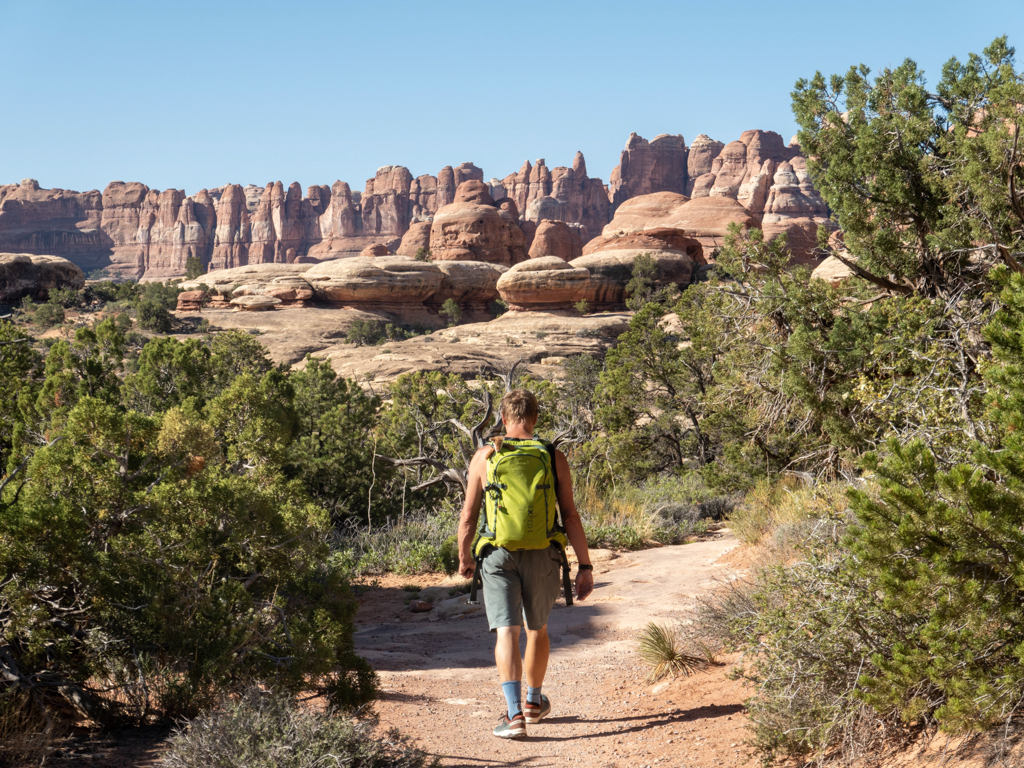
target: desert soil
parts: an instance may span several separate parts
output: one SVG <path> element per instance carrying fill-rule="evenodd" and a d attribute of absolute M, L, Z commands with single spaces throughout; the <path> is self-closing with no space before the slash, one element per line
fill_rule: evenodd
<path fill-rule="evenodd" d="M 548 622 L 553 649 L 544 691 L 552 699 L 552 714 L 539 724 L 529 726 L 526 740 L 499 740 L 490 734 L 505 706 L 493 662 L 493 643 L 482 608 L 469 612 L 443 590 L 423 589 L 422 596 L 436 593 L 434 610 L 413 614 L 405 604 L 411 593 L 402 586 L 446 586 L 449 582 L 435 578 L 388 578 L 362 594 L 356 637 L 357 648 L 379 671 L 383 692 L 376 706 L 385 726 L 394 726 L 415 738 L 424 750 L 440 756 L 445 767 L 524 766 L 535 768 L 581 764 L 592 766 L 672 766 L 677 768 L 744 765 L 751 762 L 745 740 L 744 688 L 727 676 L 735 657 L 723 657 L 720 664 L 690 677 L 649 685 L 636 651 L 638 633 L 651 621 L 670 624 L 691 619 L 695 597 L 738 575 L 729 553 L 738 546 L 733 534 L 722 530 L 706 541 L 629 553 L 595 552 L 596 590 L 590 599 L 567 608 L 560 600 Z"/>

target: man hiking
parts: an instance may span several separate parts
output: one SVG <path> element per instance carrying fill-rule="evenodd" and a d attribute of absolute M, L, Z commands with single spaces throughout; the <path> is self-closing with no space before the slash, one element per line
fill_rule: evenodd
<path fill-rule="evenodd" d="M 537 723 L 551 711 L 551 702 L 541 691 L 551 649 L 546 625 L 560 588 L 559 572 L 563 567 L 567 603 L 571 603 L 565 545 L 571 544 L 580 564 L 575 581 L 577 599 L 584 600 L 593 592 L 593 573 L 584 529 L 574 504 L 570 471 L 565 455 L 532 435 L 538 418 L 538 403 L 533 393 L 518 388 L 505 395 L 499 408 L 507 434 L 475 453 L 470 465 L 465 502 L 459 524 L 460 574 L 466 578 L 481 578 L 489 630 L 496 633 L 495 659 L 508 709 L 492 733 L 501 738 L 525 738 L 527 723 Z M 519 638 L 524 619 L 527 638 L 525 659 L 520 658 Z M 478 538 L 474 541 L 482 502 L 486 507 Z M 521 701 L 521 683 L 524 673 L 527 685 L 527 701 Z M 561 508 L 562 524 L 558 523 L 557 508 Z"/>

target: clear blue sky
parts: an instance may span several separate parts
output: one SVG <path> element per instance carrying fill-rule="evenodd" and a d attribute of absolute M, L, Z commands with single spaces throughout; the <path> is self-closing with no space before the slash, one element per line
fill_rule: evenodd
<path fill-rule="evenodd" d="M 549 166 L 570 164 L 576 150 L 584 151 L 590 175 L 607 179 L 631 130 L 649 138 L 660 133 L 683 133 L 688 145 L 699 132 L 727 142 L 749 127 L 776 130 L 787 140 L 795 131 L 789 95 L 797 78 L 840 71 L 861 61 L 876 70 L 912 57 L 936 80 L 944 60 L 983 49 L 997 35 L 1007 34 L 1024 56 L 1024 2 L 1017 0 L 901 2 L 897 0 L 846 2 L 659 2 L 652 0 L 561 2 L 454 0 L 426 2 L 217 1 L 0 0 L 0 184 L 36 177 L 45 188 L 101 189 L 112 179 L 141 181 L 154 188 L 181 187 L 188 192 L 229 183 L 299 182 L 304 186 L 344 179 L 359 189 L 381 164 L 404 164 L 417 176 L 468 160 L 483 168 L 487 179 L 516 171 L 524 159 L 546 158 Z"/>

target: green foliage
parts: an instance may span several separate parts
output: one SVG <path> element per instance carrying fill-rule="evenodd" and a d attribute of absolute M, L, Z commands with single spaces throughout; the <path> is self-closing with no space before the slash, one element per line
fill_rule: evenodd
<path fill-rule="evenodd" d="M 590 304 L 584 299 L 574 303 L 573 308 L 582 315 L 587 315 L 590 311 Z"/>
<path fill-rule="evenodd" d="M 872 82 L 867 66 L 851 67 L 845 76 L 834 75 L 827 79 L 819 72 L 809 80 L 799 80 L 793 93 L 793 109 L 801 128 L 798 135 L 816 185 L 842 227 L 844 243 L 876 286 L 898 294 L 949 295 L 973 270 L 971 260 L 975 242 L 989 243 L 992 255 L 1013 265 L 1024 241 L 1020 218 L 1007 194 L 1007 183 L 1012 176 L 1019 191 L 1024 185 L 1024 170 L 1013 150 L 1013 134 L 1021 125 L 1020 105 L 1024 102 L 1024 81 L 1013 65 L 1014 52 L 1005 37 L 996 39 L 980 56 L 972 54 L 965 63 L 949 59 L 933 92 L 926 88 L 923 72 L 909 59 L 894 69 L 884 68 Z"/>
<path fill-rule="evenodd" d="M 48 303 L 57 304 L 65 309 L 75 308 L 81 306 L 83 302 L 83 292 L 68 288 L 57 288 L 49 291 L 48 298 Z"/>
<path fill-rule="evenodd" d="M 438 313 L 445 319 L 448 326 L 451 327 L 459 324 L 462 318 L 462 310 L 454 299 L 447 298 Z"/>
<path fill-rule="evenodd" d="M 236 701 L 225 701 L 220 708 L 189 723 L 172 735 L 163 764 L 169 768 L 207 768 L 211 766 L 245 766 L 249 768 L 314 768 L 325 765 L 342 765 L 352 768 L 420 768 L 440 766 L 440 761 L 413 747 L 408 739 L 392 729 L 381 735 L 376 734 L 377 721 L 373 719 L 359 721 L 330 710 L 323 712 L 296 705 L 290 698 L 253 689 Z"/>
<path fill-rule="evenodd" d="M 355 319 L 346 334 L 346 341 L 357 346 L 371 346 L 379 344 L 383 342 L 385 338 L 385 324 L 379 320 L 361 319 Z"/>
<path fill-rule="evenodd" d="M 186 259 L 185 266 L 186 280 L 194 280 L 205 274 L 206 274 L 206 269 L 199 257 L 193 256 L 188 256 Z"/>
<path fill-rule="evenodd" d="M 120 315 L 76 331 L 73 341 L 57 340 L 43 359 L 11 324 L 0 324 L 0 391 L 5 399 L 0 429 L 0 450 L 8 472 L 0 501 L 0 616 L 0 643 L 34 708 L 61 712 L 71 694 L 97 718 L 130 721 L 195 714 L 218 695 L 260 681 L 290 693 L 311 687 L 324 691 L 338 706 L 358 706 L 373 695 L 376 683 L 371 668 L 353 653 L 351 637 L 355 603 L 347 590 L 344 565 L 330 556 L 331 517 L 365 486 L 377 401 L 315 361 L 305 371 L 290 375 L 273 367 L 259 343 L 243 332 L 224 333 L 209 341 L 150 340 L 135 359 Z"/>
<path fill-rule="evenodd" d="M 423 247 L 421 247 L 416 250 L 414 257 L 416 261 L 430 261 L 432 258 L 432 254 L 430 250 Z"/>
<path fill-rule="evenodd" d="M 43 329 L 47 329 L 64 323 L 66 318 L 64 309 L 59 303 L 53 302 L 48 302 L 37 306 L 32 314 L 33 323 Z"/>
<path fill-rule="evenodd" d="M 495 318 L 499 317 L 503 314 L 508 311 L 508 303 L 501 299 L 496 299 L 490 302 L 489 301 L 487 308 L 489 313 Z"/>
<path fill-rule="evenodd" d="M 171 316 L 167 309 L 159 302 L 147 299 L 143 299 L 136 305 L 137 319 L 140 328 L 157 333 L 169 333 L 171 329 Z"/>

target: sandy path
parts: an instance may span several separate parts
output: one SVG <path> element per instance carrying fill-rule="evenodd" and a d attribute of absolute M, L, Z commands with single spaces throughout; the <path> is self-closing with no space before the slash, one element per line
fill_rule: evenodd
<path fill-rule="evenodd" d="M 376 708 L 384 721 L 415 737 L 423 748 L 442 757 L 444 766 L 559 766 L 583 762 L 595 766 L 727 766 L 747 763 L 741 685 L 726 678 L 728 665 L 714 667 L 693 677 L 650 688 L 642 682 L 646 673 L 635 653 L 637 632 L 650 621 L 669 622 L 687 617 L 695 597 L 736 572 L 718 560 L 738 545 L 732 534 L 724 530 L 715 539 L 631 553 L 595 564 L 596 586 L 593 598 L 569 608 L 559 603 L 548 622 L 553 651 L 544 689 L 554 703 L 551 717 L 530 728 L 527 740 L 503 741 L 490 735 L 504 704 L 493 665 L 493 641 L 481 611 L 445 619 L 431 613 L 411 614 L 403 604 L 402 581 L 369 590 L 362 597 L 356 637 L 357 651 L 368 658 L 381 674 L 382 694 Z"/>

